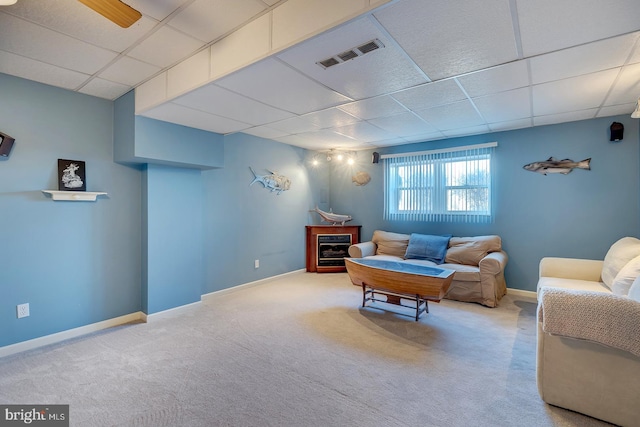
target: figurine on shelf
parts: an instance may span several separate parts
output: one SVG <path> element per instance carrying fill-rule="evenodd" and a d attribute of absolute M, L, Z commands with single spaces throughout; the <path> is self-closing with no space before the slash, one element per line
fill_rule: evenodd
<path fill-rule="evenodd" d="M 334 214 L 330 208 L 330 212 L 321 211 L 316 205 L 315 209 L 308 211 L 311 212 L 315 212 L 319 214 L 324 221 L 332 223 L 333 225 L 337 225 L 339 223 L 343 226 L 345 222 L 353 220 L 351 219 L 353 218 L 349 215 Z"/>

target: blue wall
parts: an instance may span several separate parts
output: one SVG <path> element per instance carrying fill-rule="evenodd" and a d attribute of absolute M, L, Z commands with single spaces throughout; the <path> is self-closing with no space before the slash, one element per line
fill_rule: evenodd
<path fill-rule="evenodd" d="M 497 141 L 498 145 L 495 156 L 495 223 L 489 224 L 383 222 L 383 164 L 371 164 L 371 151 L 358 153 L 359 164 L 351 169 L 334 166 L 331 182 L 331 204 L 335 212 L 353 214 L 355 223 L 362 224 L 363 239 L 370 239 L 374 230 L 379 229 L 404 233 L 451 233 L 457 236 L 496 234 L 501 236 L 504 248 L 511 257 L 505 273 L 508 287 L 533 291 L 536 287 L 539 261 L 543 256 L 557 256 L 602 259 L 611 244 L 622 236 L 640 236 L 640 184 L 639 121 L 626 116 L 618 116 L 469 137 L 399 146 L 376 150 L 383 154 L 416 151 Z M 554 174 L 546 176 L 524 170 L 522 166 L 531 162 L 545 160 L 551 156 L 561 159 L 569 158 L 577 161 L 592 157 L 591 171 L 575 170 L 567 175 Z M 614 120 L 625 125 L 625 136 L 622 142 L 609 142 L 609 127 Z M 354 186 L 350 177 L 358 170 L 366 170 L 372 177 L 371 183 L 362 187 Z"/>
<path fill-rule="evenodd" d="M 113 163 L 112 156 L 113 122 L 113 103 L 108 101 L 0 74 L 0 130 L 17 139 L 11 156 L 0 165 L 0 346 L 11 344 L 135 312 L 140 309 L 141 243 L 141 175 L 139 170 Z M 55 202 L 42 194 L 41 189 L 57 189 L 57 158 L 86 161 L 87 191 L 108 191 L 108 197 L 102 197 L 96 202 Z M 16 319 L 16 305 L 29 302 L 31 317 Z"/>
<path fill-rule="evenodd" d="M 307 150 L 244 134 L 233 134 L 225 137 L 225 167 L 202 172 L 204 187 L 204 219 L 206 283 L 203 294 L 291 271 L 305 267 L 305 225 L 313 223 L 314 219 L 308 211 L 317 203 L 322 188 L 325 194 L 329 175 L 310 174 L 307 168 Z M 268 169 L 283 175 L 291 180 L 291 189 L 277 194 L 266 189 L 259 183 L 250 184 L 254 178 L 249 166 L 259 175 L 269 174 Z M 254 262 L 258 258 L 261 267 L 254 269 Z"/>

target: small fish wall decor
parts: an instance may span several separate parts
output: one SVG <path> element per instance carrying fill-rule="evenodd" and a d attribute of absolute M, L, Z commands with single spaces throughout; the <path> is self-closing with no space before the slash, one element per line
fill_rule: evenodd
<path fill-rule="evenodd" d="M 369 183 L 371 179 L 371 177 L 368 173 L 363 171 L 358 171 L 352 178 L 352 182 L 353 182 L 358 186 L 363 186 Z"/>
<path fill-rule="evenodd" d="M 575 163 L 573 160 L 569 159 L 558 160 L 553 157 L 551 157 L 545 161 L 535 162 L 523 166 L 524 169 L 532 172 L 536 172 L 545 175 L 552 173 L 558 173 L 566 175 L 576 168 L 579 169 L 590 170 L 590 165 L 591 157 Z"/>
<path fill-rule="evenodd" d="M 254 176 L 253 181 L 248 185 L 250 186 L 257 182 L 261 183 L 264 187 L 268 189 L 272 192 L 276 192 L 278 195 L 285 191 L 290 189 L 291 183 L 290 179 L 284 176 L 272 171 L 268 170 L 269 174 L 267 175 L 257 175 L 255 171 L 250 167 L 249 168 Z"/>

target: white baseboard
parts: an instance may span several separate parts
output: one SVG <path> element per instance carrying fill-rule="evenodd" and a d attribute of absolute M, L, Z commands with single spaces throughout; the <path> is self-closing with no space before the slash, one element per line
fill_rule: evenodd
<path fill-rule="evenodd" d="M 148 322 L 172 315 L 177 314 L 185 309 L 187 309 L 197 305 L 201 304 L 201 301 L 197 301 L 195 302 L 176 307 L 150 314 L 143 314 L 143 320 L 148 323 Z"/>
<path fill-rule="evenodd" d="M 533 302 L 537 301 L 537 292 L 517 289 L 511 288 L 507 288 L 507 294 L 523 298 L 532 300 Z"/>
<path fill-rule="evenodd" d="M 275 279 L 294 274 L 296 274 L 307 271 L 304 269 L 300 269 L 289 272 L 255 281 L 216 291 L 205 294 L 202 295 L 201 299 L 204 301 L 212 298 L 218 295 L 235 292 L 244 289 L 260 285 Z"/>
<path fill-rule="evenodd" d="M 144 320 L 144 313 L 140 312 L 136 312 L 130 314 L 111 319 L 106 320 L 76 328 L 13 344 L 6 346 L 0 348 L 0 357 L 3 357 L 44 346 L 57 343 L 66 340 L 124 324 L 140 320 Z"/>

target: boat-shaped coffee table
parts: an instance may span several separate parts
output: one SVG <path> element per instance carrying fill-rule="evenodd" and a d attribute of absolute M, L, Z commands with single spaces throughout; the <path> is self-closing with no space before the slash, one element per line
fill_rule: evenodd
<path fill-rule="evenodd" d="M 440 268 L 387 260 L 380 260 L 364 258 L 344 258 L 347 271 L 353 284 L 362 287 L 363 293 L 363 308 L 370 301 L 387 303 L 415 309 L 415 320 L 417 321 L 423 312 L 428 313 L 428 301 L 439 302 L 445 295 L 453 279 L 454 271 Z M 402 299 L 416 302 L 415 306 L 402 304 Z M 378 299 L 376 295 L 384 295 L 386 300 Z"/>

